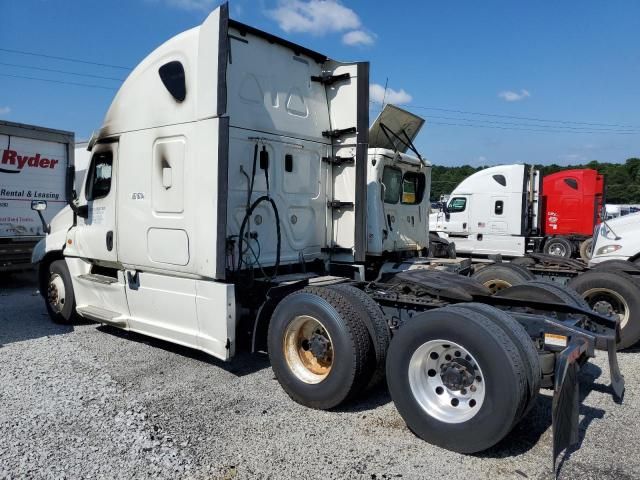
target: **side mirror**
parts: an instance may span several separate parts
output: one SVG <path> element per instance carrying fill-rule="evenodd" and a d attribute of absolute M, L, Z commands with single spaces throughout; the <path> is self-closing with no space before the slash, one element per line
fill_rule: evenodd
<path fill-rule="evenodd" d="M 31 203 L 31 209 L 35 211 L 45 211 L 47 208 L 47 201 L 43 200 L 33 200 Z"/>
<path fill-rule="evenodd" d="M 76 209 L 76 215 L 82 218 L 87 219 L 89 215 L 88 206 L 87 204 L 79 206 Z"/>
<path fill-rule="evenodd" d="M 450 215 L 449 211 L 445 210 L 445 217 L 446 221 L 449 221 L 450 219 Z"/>
<path fill-rule="evenodd" d="M 31 203 L 31 209 L 37 212 L 43 227 L 43 231 L 48 234 L 51 230 L 50 225 L 47 224 L 42 213 L 42 212 L 46 210 L 47 206 L 47 202 L 44 200 L 33 200 Z"/>

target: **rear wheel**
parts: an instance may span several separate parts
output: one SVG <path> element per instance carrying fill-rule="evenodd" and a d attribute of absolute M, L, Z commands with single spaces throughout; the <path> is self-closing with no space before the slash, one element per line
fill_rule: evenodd
<path fill-rule="evenodd" d="M 391 343 L 387 359 L 387 381 L 392 398 L 408 427 L 424 440 L 447 449 L 463 453 L 473 453 L 487 449 L 499 441 L 509 432 L 521 413 L 528 397 L 526 366 L 515 343 L 496 322 L 486 319 L 486 315 L 456 305 L 419 314 L 400 328 Z"/>
<path fill-rule="evenodd" d="M 590 310 L 591 308 L 578 292 L 571 288 L 563 286 L 547 280 L 534 280 L 522 285 L 498 292 L 497 296 L 539 302 L 543 302 L 562 303 L 584 309 Z"/>
<path fill-rule="evenodd" d="M 48 313 L 50 317 L 54 322 L 62 324 L 69 324 L 77 319 L 75 297 L 70 273 L 64 260 L 57 260 L 50 263 L 48 267 L 48 274 L 46 284 L 46 292 L 43 292 Z"/>
<path fill-rule="evenodd" d="M 536 277 L 524 267 L 510 263 L 502 263 L 489 265 L 475 272 L 471 277 L 477 280 L 485 286 L 494 294 L 509 287 L 522 284 L 534 279 Z"/>
<path fill-rule="evenodd" d="M 468 303 L 455 305 L 460 308 L 465 308 L 480 314 L 500 327 L 511 339 L 518 348 L 526 370 L 528 386 L 528 396 L 526 402 L 522 407 L 522 411 L 513 421 L 518 422 L 525 416 L 526 416 L 535 404 L 540 389 L 542 374 L 538 353 L 530 337 L 522 325 L 506 312 L 495 308 L 489 305 L 477 303 Z"/>
<path fill-rule="evenodd" d="M 268 334 L 268 348 L 271 364 L 277 379 L 283 388 L 294 401 L 309 407 L 323 409 L 332 408 L 357 395 L 370 382 L 375 366 L 375 354 L 369 334 L 360 316 L 359 308 L 348 295 L 327 288 L 307 287 L 286 297 L 277 305 L 271 318 Z"/>
<path fill-rule="evenodd" d="M 616 272 L 622 271 L 631 272 L 640 272 L 640 266 L 636 263 L 625 260 L 609 260 L 596 264 L 591 270 L 606 270 Z"/>
<path fill-rule="evenodd" d="M 579 251 L 581 259 L 586 262 L 587 262 L 591 259 L 593 251 L 593 240 L 594 239 L 590 238 L 581 242 Z"/>
<path fill-rule="evenodd" d="M 563 237 L 553 237 L 546 241 L 544 247 L 544 253 L 551 255 L 559 256 L 567 258 L 571 257 L 573 253 L 573 246 L 571 242 L 567 239 Z"/>
<path fill-rule="evenodd" d="M 391 334 L 388 325 L 379 305 L 369 296 L 361 290 L 349 284 L 339 284 L 328 287 L 351 297 L 352 302 L 358 306 L 358 312 L 365 317 L 363 321 L 367 328 L 375 351 L 376 365 L 373 375 L 369 383 L 368 387 L 373 387 L 380 383 L 384 378 L 385 374 L 387 352 L 391 338 Z"/>
<path fill-rule="evenodd" d="M 621 339 L 618 345 L 618 349 L 628 348 L 640 340 L 640 287 L 630 275 L 620 272 L 593 270 L 581 274 L 571 280 L 568 285 L 577 291 L 593 310 L 599 313 L 617 317 L 620 322 L 620 331 Z"/>

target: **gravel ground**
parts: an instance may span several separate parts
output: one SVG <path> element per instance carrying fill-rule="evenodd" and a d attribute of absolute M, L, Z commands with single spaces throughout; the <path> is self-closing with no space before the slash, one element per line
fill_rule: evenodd
<path fill-rule="evenodd" d="M 0 279 L 0 478 L 186 478 L 190 479 L 297 478 L 357 478 L 361 479 L 424 478 L 470 479 L 475 478 L 551 478 L 550 396 L 543 392 L 532 412 L 499 445 L 479 455 L 467 456 L 446 451 L 419 440 L 406 427 L 383 388 L 337 411 L 325 412 L 307 409 L 292 402 L 280 388 L 264 356 L 242 354 L 228 365 L 199 353 L 163 342 L 91 323 L 68 327 L 51 324 L 30 275 Z M 635 450 L 640 443 L 636 417 L 640 401 L 640 351 L 620 354 L 619 358 L 628 386 L 623 405 L 612 402 L 606 358 L 603 354 L 583 370 L 580 438 L 582 447 L 567 454 L 559 478 L 606 479 L 640 479 L 640 459 Z"/>

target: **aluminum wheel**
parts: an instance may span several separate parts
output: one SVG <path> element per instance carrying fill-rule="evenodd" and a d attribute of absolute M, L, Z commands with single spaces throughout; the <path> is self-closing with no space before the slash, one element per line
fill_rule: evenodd
<path fill-rule="evenodd" d="M 509 282 L 501 279 L 494 279 L 484 282 L 484 286 L 486 286 L 491 292 L 493 294 L 508 288 L 512 286 Z"/>
<path fill-rule="evenodd" d="M 583 297 L 595 312 L 602 314 L 611 316 L 615 316 L 619 319 L 621 330 L 627 325 L 630 317 L 630 309 L 626 300 L 618 293 L 612 290 L 604 288 L 594 288 L 586 291 L 582 294 Z"/>
<path fill-rule="evenodd" d="M 564 257 L 567 256 L 567 251 L 566 247 L 562 244 L 558 243 L 556 243 L 547 252 L 551 255 Z"/>
<path fill-rule="evenodd" d="M 423 344 L 413 353 L 409 365 L 409 383 L 414 397 L 427 414 L 445 423 L 460 423 L 470 420 L 478 413 L 484 401 L 485 395 L 485 379 L 478 363 L 472 355 L 464 348 L 456 343 L 445 340 L 432 340 Z"/>
<path fill-rule="evenodd" d="M 332 341 L 327 331 L 320 321 L 313 317 L 305 315 L 294 317 L 292 322 L 288 325 L 284 334 L 283 345 L 285 359 L 290 369 L 298 379 L 309 384 L 317 384 L 324 380 L 328 375 L 333 364 L 334 354 Z"/>
<path fill-rule="evenodd" d="M 66 298 L 65 293 L 65 288 L 63 279 L 58 273 L 52 273 L 49 279 L 47 295 L 47 299 L 53 311 L 57 313 L 61 313 L 64 307 Z"/>

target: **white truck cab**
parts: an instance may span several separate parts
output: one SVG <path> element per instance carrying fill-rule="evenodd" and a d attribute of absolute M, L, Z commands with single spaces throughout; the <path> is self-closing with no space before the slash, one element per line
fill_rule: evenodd
<path fill-rule="evenodd" d="M 523 256 L 527 250 L 527 238 L 539 222 L 539 208 L 538 193 L 540 189 L 540 176 L 538 171 L 531 171 L 523 164 L 493 166 L 475 173 L 464 180 L 452 191 L 446 209 L 431 214 L 429 230 L 455 243 L 457 252 L 475 255 L 487 255 L 499 253 L 508 257 Z"/>
<path fill-rule="evenodd" d="M 611 219 L 598 225 L 594 230 L 593 245 L 593 254 L 589 263 L 590 266 L 595 266 L 603 262 L 614 260 L 628 260 L 636 263 L 640 263 L 640 212 Z"/>

